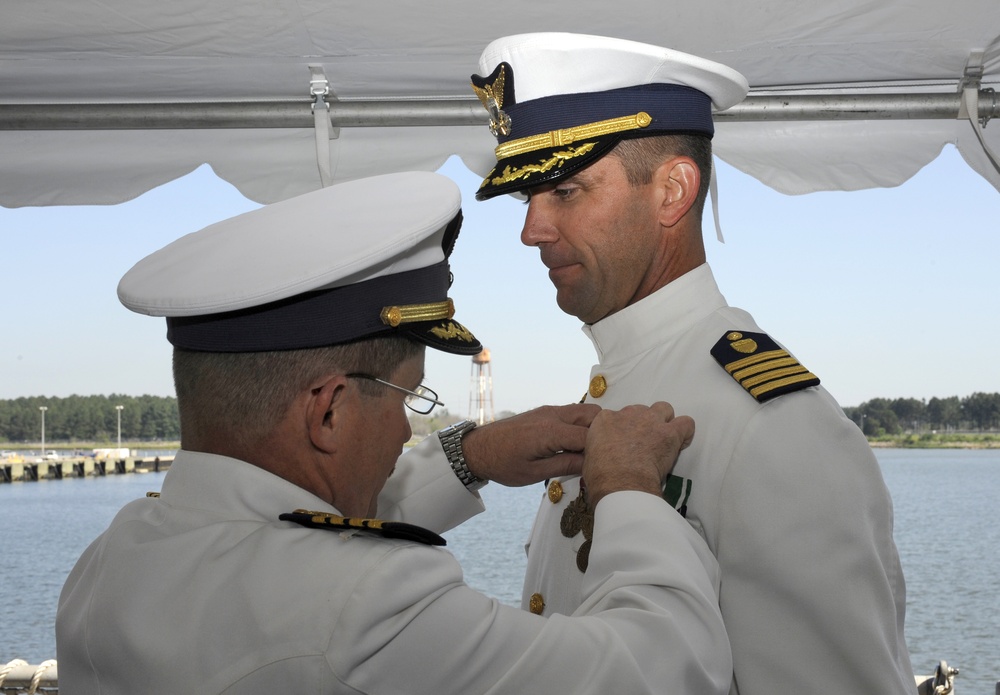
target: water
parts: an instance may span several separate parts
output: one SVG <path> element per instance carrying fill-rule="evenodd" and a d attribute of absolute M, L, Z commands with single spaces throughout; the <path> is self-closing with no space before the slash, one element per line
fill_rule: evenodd
<path fill-rule="evenodd" d="M 916 672 L 929 673 L 941 658 L 962 670 L 955 684 L 960 695 L 993 695 L 1000 676 L 1000 516 L 1000 451 L 918 450 L 879 450 L 875 451 L 895 502 L 895 536 L 906 574 L 908 594 L 907 639 Z M 79 555 L 124 503 L 161 487 L 163 474 L 152 473 L 0 485 L 0 544 L 3 596 L 0 600 L 0 664 L 17 657 L 35 664 L 55 656 L 54 625 L 56 601 L 66 575 Z M 449 546 L 464 566 L 468 583 L 508 604 L 518 605 L 525 564 L 523 548 L 543 488 L 512 489 L 491 485 L 482 490 L 489 511 L 446 535 Z"/>
<path fill-rule="evenodd" d="M 926 674 L 940 658 L 961 669 L 955 688 L 963 695 L 993 695 L 1000 676 L 1000 506 L 1000 451 L 918 450 L 876 450 L 895 505 L 895 536 L 907 582 L 907 642 L 915 670 Z"/>

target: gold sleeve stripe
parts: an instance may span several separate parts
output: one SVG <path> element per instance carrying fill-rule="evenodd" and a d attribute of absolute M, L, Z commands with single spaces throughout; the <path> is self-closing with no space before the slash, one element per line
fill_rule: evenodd
<path fill-rule="evenodd" d="M 640 112 L 633 115 L 591 123 L 509 141 L 497 147 L 495 153 L 498 161 L 511 157 L 545 148 L 565 146 L 578 141 L 624 131 L 645 128 L 653 121 L 647 112 Z"/>

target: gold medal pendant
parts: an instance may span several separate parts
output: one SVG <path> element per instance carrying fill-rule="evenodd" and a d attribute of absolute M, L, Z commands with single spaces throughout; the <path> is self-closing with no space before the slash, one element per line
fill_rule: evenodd
<path fill-rule="evenodd" d="M 577 553 L 577 567 L 581 572 L 585 572 L 589 564 L 589 555 L 592 544 L 591 540 L 587 538 L 581 546 Z"/>
<path fill-rule="evenodd" d="M 587 510 L 587 505 L 584 496 L 582 488 L 577 498 L 570 502 L 565 509 L 561 518 L 560 525 L 561 532 L 565 537 L 571 538 L 578 534 L 582 528 L 582 519 Z"/>
<path fill-rule="evenodd" d="M 572 538 L 582 531 L 585 540 L 577 552 L 577 567 L 581 572 L 585 572 L 589 563 L 589 555 L 592 544 L 592 539 L 594 523 L 594 515 L 586 500 L 586 490 L 582 480 L 578 497 L 571 502 L 564 511 L 560 523 L 561 533 L 568 538 Z"/>

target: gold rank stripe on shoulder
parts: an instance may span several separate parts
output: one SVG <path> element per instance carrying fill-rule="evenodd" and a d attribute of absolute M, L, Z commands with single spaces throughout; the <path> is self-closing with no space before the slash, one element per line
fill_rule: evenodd
<path fill-rule="evenodd" d="M 732 330 L 726 332 L 710 351 L 713 357 L 749 394 L 762 403 L 778 396 L 820 384 L 820 380 L 766 334 Z"/>
<path fill-rule="evenodd" d="M 386 538 L 410 540 L 429 545 L 446 546 L 446 540 L 432 531 L 418 526 L 401 522 L 386 521 L 377 519 L 344 517 L 328 513 L 298 509 L 293 512 L 280 514 L 279 520 L 290 521 L 307 527 L 337 531 L 352 530 L 371 532 Z"/>

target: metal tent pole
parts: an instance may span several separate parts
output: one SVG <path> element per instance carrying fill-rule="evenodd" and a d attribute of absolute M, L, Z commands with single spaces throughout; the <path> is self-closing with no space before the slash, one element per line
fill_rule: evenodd
<path fill-rule="evenodd" d="M 19 104 L 0 104 L 0 130 L 108 130 L 262 128 L 313 128 L 312 100 L 303 98 L 280 101 L 265 101 Z M 962 93 L 803 95 L 751 95 L 743 102 L 715 116 L 720 122 L 749 121 L 931 119 L 956 119 L 960 117 Z M 486 124 L 488 116 L 478 99 L 450 99 L 329 101 L 329 114 L 334 127 L 472 126 Z M 1000 115 L 1000 101 L 993 89 L 980 89 L 979 93 L 978 118 L 984 123 Z"/>

